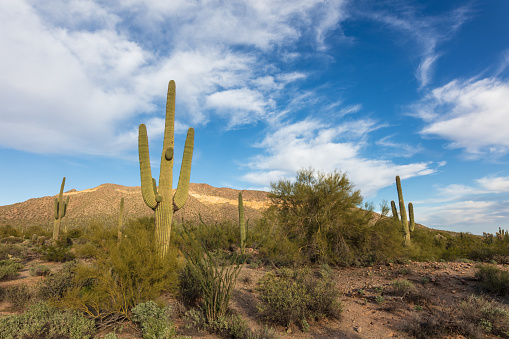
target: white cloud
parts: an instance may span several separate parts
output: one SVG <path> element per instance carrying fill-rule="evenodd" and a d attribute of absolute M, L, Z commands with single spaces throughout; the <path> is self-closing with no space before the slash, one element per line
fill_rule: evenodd
<path fill-rule="evenodd" d="M 416 115 L 428 124 L 422 129 L 421 134 L 429 136 L 436 136 L 450 141 L 449 148 L 462 148 L 472 155 L 490 154 L 495 155 L 506 154 L 509 150 L 509 136 L 506 132 L 509 127 L 509 107 L 506 102 L 509 95 L 509 83 L 492 78 L 478 80 L 460 81 L 455 80 L 442 87 L 434 89 L 416 108 Z"/>
<path fill-rule="evenodd" d="M 298 169 L 311 167 L 320 171 L 331 172 L 337 169 L 346 172 L 352 181 L 366 197 L 374 196 L 379 189 L 393 184 L 396 175 L 406 178 L 421 175 L 426 175 L 434 172 L 429 163 L 422 162 L 399 165 L 387 160 L 369 159 L 361 155 L 363 139 L 368 133 L 376 128 L 375 122 L 367 120 L 360 120 L 337 126 L 329 126 L 316 120 L 308 119 L 303 121 L 285 125 L 274 131 L 268 132 L 264 139 L 256 146 L 264 149 L 264 154 L 260 154 L 250 159 L 247 166 L 251 171 L 242 178 L 246 181 L 268 187 L 270 182 L 283 177 L 292 178 Z"/>
<path fill-rule="evenodd" d="M 73 0 L 62 2 L 44 2 L 29 0 L 5 0 L 0 3 L 0 96 L 3 109 L 0 113 L 0 146 L 42 153 L 85 153 L 115 155 L 133 148 L 133 133 L 139 122 L 146 122 L 162 116 L 164 110 L 155 108 L 164 104 L 166 83 L 170 78 L 177 81 L 178 124 L 207 124 L 211 114 L 218 114 L 227 120 L 227 125 L 231 127 L 255 122 L 260 119 L 270 119 L 279 92 L 289 83 L 307 77 L 301 72 L 282 72 L 265 60 L 267 52 L 276 47 L 288 58 L 298 58 L 300 54 L 285 50 L 326 17 L 326 22 L 320 28 L 322 37 L 328 29 L 333 29 L 342 16 L 337 13 L 332 16 L 324 7 L 331 6 L 318 0 L 278 1 L 151 1 L 130 0 L 119 2 L 100 2 L 88 0 Z M 341 1 L 332 3 L 340 10 Z M 238 100 L 232 104 L 225 101 L 232 98 Z"/>

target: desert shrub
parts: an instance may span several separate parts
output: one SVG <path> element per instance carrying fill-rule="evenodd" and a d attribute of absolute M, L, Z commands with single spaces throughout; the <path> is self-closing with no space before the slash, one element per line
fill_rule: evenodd
<path fill-rule="evenodd" d="M 14 308 L 19 309 L 23 309 L 29 303 L 32 298 L 32 295 L 26 283 L 21 285 L 17 285 L 8 287 L 5 292 L 5 297 L 11 304 Z"/>
<path fill-rule="evenodd" d="M 274 339 L 278 337 L 273 329 L 266 326 L 257 331 L 252 331 L 248 326 L 247 322 L 238 314 L 228 314 L 219 317 L 211 322 L 207 322 L 203 313 L 195 309 L 190 309 L 184 316 L 191 325 L 191 327 L 218 334 L 223 337 L 235 339 Z"/>
<path fill-rule="evenodd" d="M 76 261 L 72 261 L 64 264 L 64 266 L 57 272 L 52 273 L 46 276 L 37 284 L 36 289 L 36 294 L 39 299 L 44 300 L 56 301 L 62 298 L 69 289 L 73 288 L 74 284 L 75 269 L 77 265 Z"/>
<path fill-rule="evenodd" d="M 0 260 L 6 260 L 10 258 L 11 257 L 15 257 L 20 258 L 23 256 L 24 248 L 23 246 L 15 244 L 0 244 Z"/>
<path fill-rule="evenodd" d="M 167 339 L 176 335 L 176 331 L 174 326 L 169 320 L 171 310 L 168 306 L 164 308 L 159 307 L 154 301 L 147 301 L 147 302 L 139 304 L 132 309 L 133 316 L 132 320 L 139 324 L 144 339 Z"/>
<path fill-rule="evenodd" d="M 8 225 L 3 225 L 1 226 L 0 227 L 0 238 L 15 237 L 21 237 L 22 235 L 22 233 L 18 230 L 13 227 L 14 226 Z"/>
<path fill-rule="evenodd" d="M 200 299 L 200 307 L 209 323 L 226 314 L 233 289 L 241 267 L 235 255 L 228 258 L 227 262 L 219 263 L 218 256 L 210 252 L 202 245 L 195 240 L 188 231 L 182 236 L 185 242 L 184 254 L 187 260 L 185 269 L 181 275 L 180 292 L 183 299 L 189 303 Z M 187 286 L 197 286 L 191 288 Z"/>
<path fill-rule="evenodd" d="M 401 280 L 396 280 L 391 283 L 391 287 L 389 291 L 388 292 L 393 295 L 400 296 L 404 296 L 415 289 L 415 285 L 411 282 L 409 280 L 403 279 L 399 279 Z"/>
<path fill-rule="evenodd" d="M 10 280 L 15 278 L 19 273 L 19 271 L 23 268 L 23 264 L 20 263 L 14 260 L 0 260 L 0 281 L 5 280 Z"/>
<path fill-rule="evenodd" d="M 52 307 L 44 301 L 31 306 L 24 314 L 0 317 L 0 337 L 8 339 L 21 338 L 67 338 L 74 339 L 91 338 L 95 328 L 94 322 L 86 318 L 80 313 L 67 310 L 60 310 Z"/>
<path fill-rule="evenodd" d="M 83 231 L 81 229 L 77 228 L 73 228 L 67 232 L 67 237 L 72 238 L 79 238 L 83 235 Z"/>
<path fill-rule="evenodd" d="M 82 258 L 96 258 L 100 255 L 101 251 L 100 247 L 96 244 L 92 242 L 88 241 L 87 242 L 75 246 L 75 253 L 77 257 Z"/>
<path fill-rule="evenodd" d="M 258 289 L 260 296 L 260 302 L 258 309 L 261 316 L 265 321 L 279 325 L 288 326 L 299 323 L 303 326 L 305 321 L 319 319 L 326 317 L 338 318 L 341 311 L 341 305 L 338 300 L 339 292 L 333 279 L 325 277 L 318 279 L 308 270 L 303 269 L 299 270 L 280 269 L 275 272 L 270 272 L 260 279 Z"/>
<path fill-rule="evenodd" d="M 164 259 L 161 259 L 155 246 L 153 218 L 151 223 L 145 224 L 135 220 L 128 223 L 123 230 L 125 236 L 119 244 L 116 237 L 107 238 L 100 245 L 96 260 L 91 263 L 81 263 L 76 267 L 73 279 L 73 287 L 66 292 L 59 304 L 60 305 L 85 312 L 91 316 L 101 320 L 114 316 L 121 320 L 129 318 L 131 309 L 137 305 L 156 298 L 164 291 L 174 291 L 177 287 L 177 274 L 180 264 L 177 259 L 177 250 L 171 249 Z M 101 233 L 107 233 L 107 230 L 97 230 Z"/>
<path fill-rule="evenodd" d="M 470 298 L 460 303 L 459 307 L 462 317 L 478 326 L 480 328 L 485 332 L 504 337 L 509 337 L 509 311 L 508 307 L 493 301 L 487 299 L 483 297 L 471 296 Z"/>
<path fill-rule="evenodd" d="M 29 226 L 25 231 L 24 229 L 23 235 L 25 238 L 32 239 L 34 238 L 34 234 L 36 237 L 45 236 L 49 236 L 52 234 L 44 229 L 42 226 L 37 226 L 31 225 L 33 226 Z"/>
<path fill-rule="evenodd" d="M 476 276 L 479 280 L 479 284 L 486 291 L 500 295 L 509 295 L 509 272 L 492 265 L 478 265 L 477 267 Z"/>
<path fill-rule="evenodd" d="M 66 238 L 65 240 L 60 240 L 56 242 L 56 244 L 48 246 L 44 246 L 39 250 L 45 260 L 53 262 L 64 262 L 73 260 L 75 258 L 74 254 L 70 251 L 72 242 L 69 243 Z"/>
<path fill-rule="evenodd" d="M 38 266 L 31 267 L 29 270 L 29 274 L 32 276 L 46 276 L 50 274 L 51 272 L 51 270 L 47 267 L 42 265 L 38 265 Z"/>

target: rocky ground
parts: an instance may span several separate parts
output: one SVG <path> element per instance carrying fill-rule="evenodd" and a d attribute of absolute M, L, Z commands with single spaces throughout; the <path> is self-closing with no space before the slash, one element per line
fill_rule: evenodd
<path fill-rule="evenodd" d="M 441 307 L 453 307 L 462 301 L 479 292 L 474 263 L 451 262 L 433 263 L 410 262 L 405 264 L 376 265 L 372 267 L 334 269 L 333 273 L 341 294 L 340 300 L 343 306 L 343 312 L 339 319 L 321 321 L 310 324 L 310 330 L 304 333 L 297 326 L 290 328 L 279 327 L 275 329 L 281 337 L 298 338 L 389 338 L 393 337 L 406 338 L 410 336 L 403 330 L 414 317 L 431 312 Z M 232 309 L 239 313 L 247 320 L 252 329 L 262 327 L 256 316 L 257 293 L 256 288 L 257 282 L 270 268 L 244 266 L 238 278 L 231 305 Z M 28 261 L 19 276 L 13 280 L 0 282 L 0 286 L 4 287 L 21 284 L 27 284 L 33 288 L 42 277 L 32 277 L 28 274 L 30 266 L 45 265 L 53 271 L 59 270 L 62 264 L 42 262 L 39 258 Z M 176 315 L 174 320 L 181 334 L 202 338 L 218 338 L 217 336 L 201 331 L 186 328 L 184 320 Z M 395 292 L 394 281 L 409 280 L 416 288 L 404 294 Z M 0 315 L 15 313 L 7 301 L 0 303 Z M 124 333 L 118 337 L 129 338 L 140 338 L 129 326 L 125 326 Z M 499 268 L 508 269 L 500 264 Z M 505 299 L 500 299 L 501 302 L 506 303 Z"/>

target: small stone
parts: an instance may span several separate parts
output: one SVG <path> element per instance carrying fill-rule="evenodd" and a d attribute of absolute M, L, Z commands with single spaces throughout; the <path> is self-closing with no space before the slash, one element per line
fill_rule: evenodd
<path fill-rule="evenodd" d="M 357 333 L 361 333 L 362 331 L 362 327 L 358 326 L 360 327 L 356 327 L 355 330 Z"/>

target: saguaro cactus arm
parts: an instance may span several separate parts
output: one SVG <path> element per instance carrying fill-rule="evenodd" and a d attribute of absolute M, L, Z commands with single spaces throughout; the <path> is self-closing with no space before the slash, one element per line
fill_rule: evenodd
<path fill-rule="evenodd" d="M 189 127 L 186 139 L 183 157 L 177 188 L 175 194 L 173 198 L 174 211 L 178 211 L 179 209 L 183 207 L 187 199 L 189 187 L 190 180 L 191 168 L 194 145 L 194 129 Z"/>
<path fill-rule="evenodd" d="M 415 229 L 415 221 L 414 216 L 413 205 L 411 202 L 408 204 L 409 216 L 409 229 L 412 233 Z"/>
<path fill-rule="evenodd" d="M 144 201 L 149 208 L 155 209 L 157 205 L 155 190 L 155 186 L 152 181 L 153 179 L 151 173 L 149 150 L 148 139 L 146 127 L 144 124 L 140 124 L 139 129 L 139 136 L 138 140 L 139 156 L 140 168 L 141 186 L 142 194 Z"/>
<path fill-rule="evenodd" d="M 393 218 L 397 221 L 399 221 L 399 218 L 397 209 L 396 205 L 394 201 L 391 201 L 391 205 L 392 213 Z"/>

